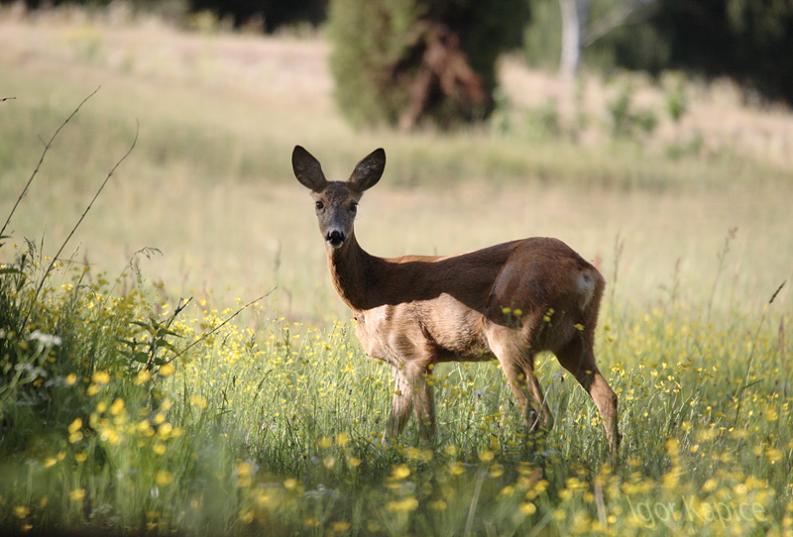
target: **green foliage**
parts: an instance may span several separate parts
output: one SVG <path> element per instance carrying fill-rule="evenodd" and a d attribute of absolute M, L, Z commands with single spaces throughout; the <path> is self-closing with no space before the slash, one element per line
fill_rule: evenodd
<path fill-rule="evenodd" d="M 559 64 L 561 49 L 561 14 L 558 0 L 532 0 L 531 5 L 531 18 L 524 31 L 524 52 L 529 65 L 551 69 L 556 69 Z"/>
<path fill-rule="evenodd" d="M 645 11 L 640 11 L 623 25 L 618 25 L 585 47 L 582 52 L 583 64 L 592 69 L 609 70 L 619 66 L 654 71 L 661 70 L 668 60 L 668 47 L 663 38 L 653 26 L 635 22 L 645 19 Z M 558 0 L 531 0 L 531 21 L 526 27 L 524 35 L 524 53 L 530 65 L 554 69 L 558 66 L 561 48 L 561 14 Z M 583 38 L 587 40 L 587 31 L 597 30 L 597 23 L 607 21 L 626 4 L 628 0 L 591 0 Z"/>
<path fill-rule="evenodd" d="M 527 121 L 529 128 L 535 130 L 540 136 L 551 137 L 555 137 L 561 135 L 561 123 L 558 108 L 554 100 L 548 100 L 543 104 L 528 110 Z"/>
<path fill-rule="evenodd" d="M 666 69 L 679 68 L 711 75 L 728 75 L 772 98 L 783 98 L 793 103 L 793 87 L 789 82 L 793 75 L 793 22 L 793 3 L 787 0 L 718 0 L 700 4 L 687 0 L 656 0 L 650 7 L 642 9 L 585 48 L 582 55 L 585 66 L 603 70 L 619 67 L 645 71 L 656 74 Z M 524 40 L 525 55 L 530 64 L 554 67 L 558 64 L 561 38 L 561 19 L 558 0 L 532 0 L 532 19 L 526 29 Z M 598 22 L 607 19 L 609 13 L 630 1 L 626 0 L 592 0 L 585 33 L 597 28 Z"/>
<path fill-rule="evenodd" d="M 260 0 L 253 2 L 242 0 L 189 0 L 190 8 L 194 11 L 200 11 L 209 10 L 216 14 L 218 18 L 230 18 L 236 27 L 257 22 L 266 31 L 271 32 L 285 25 L 299 23 L 318 24 L 325 18 L 327 1 L 323 0 L 295 0 L 287 2 L 276 0 Z"/>
<path fill-rule="evenodd" d="M 440 23 L 460 37 L 460 46 L 474 72 L 480 77 L 485 93 L 489 99 L 496 85 L 495 63 L 499 53 L 517 44 L 525 19 L 526 8 L 523 0 L 512 0 L 491 4 L 469 0 L 448 0 L 441 2 L 422 0 L 333 0 L 330 7 L 329 30 L 333 46 L 331 67 L 336 83 L 336 99 L 344 115 L 356 125 L 395 124 L 409 102 L 408 89 L 421 62 L 423 51 L 420 41 L 424 22 Z M 476 119 L 490 112 L 492 103 L 472 116 L 456 107 L 449 98 L 440 98 L 429 112 L 430 118 L 442 124 L 464 119 Z"/>
<path fill-rule="evenodd" d="M 718 76 L 728 74 L 767 97 L 784 99 L 793 103 L 793 86 L 790 81 L 793 77 L 793 57 L 790 53 L 793 48 L 793 3 L 788 0 L 723 0 L 706 4 L 702 9 L 693 9 L 690 3 L 683 0 L 664 0 L 664 12 L 650 22 L 660 30 L 673 37 L 670 65 Z"/>
<path fill-rule="evenodd" d="M 701 133 L 695 131 L 686 138 L 670 143 L 666 148 L 666 155 L 671 159 L 681 159 L 681 158 L 701 155 L 704 147 L 704 138 Z"/>
<path fill-rule="evenodd" d="M 122 7 L 130 6 L 133 12 L 150 14 L 154 14 L 179 24 L 186 23 L 187 27 L 202 30 L 217 29 L 220 20 L 228 21 L 228 25 L 237 27 L 246 26 L 269 32 L 276 30 L 286 25 L 303 23 L 316 26 L 326 18 L 327 0 L 296 0 L 287 2 L 276 0 L 259 0 L 255 2 L 238 0 L 124 0 Z M 31 8 L 78 4 L 90 9 L 95 8 L 102 8 L 121 3 L 114 0 L 24 0 L 25 4 Z M 0 0 L 0 4 L 12 3 L 17 0 Z"/>
<path fill-rule="evenodd" d="M 640 535 L 663 524 L 651 511 L 654 504 L 685 514 L 686 504 L 722 505 L 734 512 L 748 504 L 753 514 L 730 519 L 743 535 L 782 531 L 790 498 L 788 449 L 793 441 L 791 397 L 780 395 L 779 386 L 791 382 L 779 358 L 793 349 L 776 337 L 777 318 L 771 324 L 731 311 L 728 323 L 706 321 L 675 292 L 651 310 L 605 310 L 599 334 L 600 364 L 619 395 L 624 437 L 621 466 L 609 468 L 596 411 L 581 388 L 561 373 L 553 359 L 540 359 L 537 367 L 557 422 L 548 435 L 527 440 L 500 371 L 491 363 L 437 368 L 433 380 L 441 429 L 437 445 L 416 448 L 414 428 L 389 448 L 379 443 L 391 387 L 386 368 L 363 355 L 346 322 L 315 328 L 259 316 L 259 332 L 230 324 L 171 363 L 149 371 L 123 351 L 122 339 L 138 338 L 145 343 L 175 316 L 143 289 L 130 290 L 78 270 L 59 269 L 64 285 L 50 285 L 34 303 L 31 328 L 14 336 L 12 327 L 36 277 L 27 251 L 0 273 L 4 389 L 0 414 L 0 525 L 25 531 L 59 529 L 241 535 L 343 534 L 381 535 L 385 529 L 394 534 L 524 534 L 541 524 L 556 534 L 599 534 L 603 523 L 619 535 Z M 171 323 L 168 330 L 192 340 L 221 322 L 219 313 L 201 302 L 203 310 Z M 681 516 L 675 534 L 704 534 L 721 525 L 713 516 Z M 8 373 L 19 378 L 11 391 Z"/>
<path fill-rule="evenodd" d="M 653 111 L 647 108 L 637 109 L 633 106 L 633 90 L 629 84 L 623 84 L 614 98 L 609 102 L 607 107 L 611 121 L 612 136 L 617 137 L 623 137 L 628 138 L 633 136 L 638 133 L 648 135 L 652 133 L 657 126 L 657 117 Z"/>
<path fill-rule="evenodd" d="M 333 46 L 330 62 L 332 72 L 336 82 L 336 99 L 343 113 L 356 125 L 382 123 L 396 124 L 399 114 L 408 103 L 407 88 L 393 80 L 393 70 L 409 47 L 416 23 L 422 14 L 421 6 L 414 0 L 399 0 L 386 2 L 349 0 L 331 1 L 329 31 Z"/>
<path fill-rule="evenodd" d="M 674 123 L 679 123 L 688 110 L 688 96 L 686 90 L 684 77 L 668 77 L 664 84 L 665 92 L 665 101 L 667 114 Z"/>
<path fill-rule="evenodd" d="M 38 280 L 42 278 L 40 258 L 34 245 L 29 242 L 27 250 L 5 265 L 0 277 L 0 408 L 2 445 L 7 449 L 14 449 L 34 440 L 41 441 L 66 420 L 71 406 L 84 404 L 89 398 L 86 394 L 68 390 L 66 378 L 70 374 L 90 377 L 96 369 L 111 369 L 128 374 L 131 364 L 118 350 L 118 338 L 128 333 L 133 319 L 131 313 L 139 298 L 135 292 L 122 297 L 112 297 L 108 294 L 111 290 L 103 276 L 98 278 L 93 286 L 85 283 L 86 272 L 80 266 L 61 273 L 69 282 L 60 287 L 47 285 L 43 293 L 36 294 Z"/>
<path fill-rule="evenodd" d="M 551 99 L 540 105 L 523 109 L 516 108 L 502 92 L 496 90 L 495 97 L 495 109 L 488 120 L 494 133 L 502 136 L 520 138 L 525 137 L 536 140 L 557 139 L 562 133 L 561 123 L 557 106 L 555 100 Z"/>

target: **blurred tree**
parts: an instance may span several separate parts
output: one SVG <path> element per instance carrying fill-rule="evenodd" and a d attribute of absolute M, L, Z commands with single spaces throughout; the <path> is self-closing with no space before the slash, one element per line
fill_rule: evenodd
<path fill-rule="evenodd" d="M 235 26 L 240 26 L 255 20 L 260 22 L 265 31 L 271 32 L 281 26 L 301 22 L 306 22 L 313 25 L 317 25 L 325 19 L 327 7 L 327 0 L 292 0 L 288 1 L 280 0 L 190 0 L 191 7 L 194 11 L 203 10 L 211 10 L 220 17 L 230 16 L 233 20 Z"/>
<path fill-rule="evenodd" d="M 710 76 L 730 76 L 740 81 L 747 87 L 771 98 L 782 98 L 793 105 L 793 0 L 710 0 L 698 2 L 683 0 L 663 0 L 663 7 L 649 22 L 669 44 L 668 66 L 700 72 Z"/>
<path fill-rule="evenodd" d="M 334 44 L 332 61 L 341 107 L 357 124 L 385 121 L 409 126 L 427 117 L 440 122 L 483 117 L 492 107 L 492 90 L 495 84 L 494 61 L 499 52 L 514 45 L 523 29 L 525 54 L 532 65 L 556 66 L 571 79 L 581 63 L 603 69 L 619 66 L 654 73 L 671 68 L 691 71 L 711 76 L 731 76 L 766 97 L 793 100 L 793 0 L 500 0 L 493 2 L 462 0 L 127 0 L 136 11 L 154 12 L 166 18 L 180 20 L 188 11 L 211 10 L 220 17 L 231 17 L 238 27 L 256 19 L 267 32 L 292 23 L 322 24 L 331 6 L 331 32 Z M 68 3 L 105 7 L 113 0 L 22 0 L 30 9 Z M 0 0 L 1 5 L 19 0 Z M 532 19 L 527 26 L 529 8 Z"/>
<path fill-rule="evenodd" d="M 399 125 L 406 130 L 428 119 L 444 128 L 460 121 L 471 121 L 483 118 L 492 110 L 492 95 L 496 82 L 495 63 L 499 52 L 519 44 L 520 35 L 528 17 L 527 0 L 501 0 L 495 4 L 475 0 L 331 0 L 330 33 L 333 44 L 331 66 L 337 85 L 336 96 L 341 109 L 353 123 L 359 125 L 383 123 Z"/>
<path fill-rule="evenodd" d="M 793 0 L 653 0 L 643 2 L 639 0 L 531 0 L 532 19 L 524 34 L 525 51 L 529 63 L 549 67 L 559 64 L 560 72 L 570 77 L 581 62 L 595 68 L 606 69 L 617 66 L 646 71 L 656 74 L 665 69 L 681 69 L 713 76 L 729 76 L 770 98 L 781 98 L 793 104 Z M 579 34 L 563 39 L 565 25 L 571 34 Z M 563 42 L 568 42 L 568 51 L 563 54 Z M 575 55 L 576 37 L 580 54 Z"/>
<path fill-rule="evenodd" d="M 651 15 L 659 0 L 532 0 L 532 22 L 526 29 L 525 42 L 530 62 L 547 64 L 557 60 L 561 78 L 568 80 L 575 78 L 584 54 L 589 49 L 596 49 L 598 42 L 628 27 L 632 29 Z M 600 57 L 603 62 L 603 49 L 610 49 L 609 44 L 587 55 L 591 57 Z"/>
<path fill-rule="evenodd" d="M 178 13 L 184 16 L 187 12 L 208 10 L 216 14 L 219 18 L 230 17 L 236 27 L 238 27 L 257 20 L 264 31 L 270 32 L 284 25 L 305 22 L 316 26 L 325 20 L 328 0 L 293 0 L 289 1 L 279 0 L 124 0 L 136 10 L 172 15 Z M 23 0 L 26 6 L 33 9 L 64 4 L 80 4 L 88 6 L 107 6 L 115 0 Z M 19 0 L 0 0 L 0 4 L 12 3 Z"/>

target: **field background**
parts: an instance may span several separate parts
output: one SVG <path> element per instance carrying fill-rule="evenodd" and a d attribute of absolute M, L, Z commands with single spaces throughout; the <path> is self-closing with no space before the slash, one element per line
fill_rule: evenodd
<path fill-rule="evenodd" d="M 3 263 L 24 248 L 23 237 L 42 241 L 44 254 L 52 255 L 113 163 L 124 153 L 140 123 L 140 143 L 89 214 L 67 252 L 72 261 L 115 278 L 139 249 L 153 246 L 163 253 L 141 262 L 150 300 L 173 307 L 179 297 L 195 296 L 203 306 L 200 315 L 222 312 L 277 285 L 275 293 L 236 321 L 236 341 L 260 340 L 264 355 L 283 353 L 272 338 L 299 320 L 294 330 L 328 350 L 327 361 L 274 362 L 275 376 L 267 377 L 260 353 L 215 370 L 209 357 L 225 351 L 218 340 L 184 372 L 209 404 L 231 404 L 230 440 L 221 456 L 231 480 L 245 478 L 245 453 L 280 481 L 293 474 L 311 487 L 321 479 L 278 449 L 288 436 L 251 439 L 245 431 L 263 418 L 242 387 L 266 377 L 275 402 L 293 398 L 297 414 L 311 407 L 314 390 L 329 392 L 329 405 L 350 405 L 349 415 L 313 408 L 313 425 L 301 427 L 294 444 L 307 456 L 328 446 L 315 440 L 352 430 L 353 443 L 371 458 L 371 476 L 384 478 L 401 459 L 377 454 L 373 441 L 381 426 L 365 425 L 365 416 L 386 411 L 388 371 L 366 360 L 342 329 L 348 316 L 329 283 L 310 198 L 291 175 L 289 157 L 294 144 L 304 145 L 321 160 L 328 176 L 344 179 L 361 156 L 382 145 L 389 156 L 384 180 L 363 198 L 356 231 L 362 245 L 374 255 L 451 254 L 527 236 L 557 236 L 599 266 L 609 282 L 603 323 L 620 336 L 599 335 L 602 367 L 625 395 L 632 377 L 638 387 L 625 400 L 626 459 L 639 457 L 642 478 L 659 479 L 676 460 L 666 438 L 690 438 L 682 422 L 704 427 L 719 413 L 684 416 L 682 401 L 698 400 L 696 410 L 721 404 L 727 416 L 748 361 L 756 360 L 751 401 L 760 417 L 767 401 L 778 403 L 778 417 L 750 434 L 785 453 L 761 463 L 737 440 L 714 445 L 712 454 L 735 450 L 747 475 L 762 474 L 778 495 L 767 503 L 780 533 L 790 490 L 790 337 L 783 339 L 793 311 L 790 284 L 766 307 L 773 290 L 793 276 L 793 112 L 785 108 L 746 104 L 730 82 L 685 81 L 691 109 L 678 126 L 668 122 L 647 139 L 615 141 L 605 134 L 607 102 L 626 80 L 635 86 L 638 102 L 662 108 L 663 93 L 655 83 L 636 75 L 585 78 L 584 107 L 592 127 L 578 141 L 545 133 L 530 121 L 559 90 L 552 75 L 528 70 L 518 58 L 504 58 L 499 69 L 511 128 L 480 127 L 444 134 L 428 130 L 408 135 L 388 130 L 357 132 L 348 127 L 335 109 L 327 63 L 328 47 L 321 35 L 265 37 L 216 33 L 181 33 L 155 20 L 98 20 L 76 10 L 23 19 L 5 10 L 0 13 L 0 97 L 16 97 L 0 105 L 0 214 L 6 215 L 42 150 L 42 143 L 85 95 L 102 87 L 57 140 L 12 224 L 13 244 L 2 248 Z M 458 431 L 507 406 L 508 395 L 492 365 L 445 368 L 440 425 L 446 440 L 474 453 L 488 446 L 488 436 Z M 578 413 L 562 420 L 549 441 L 583 468 L 599 467 L 603 449 L 589 403 L 568 383 L 550 396 L 557 413 L 570 405 Z M 681 395 L 649 380 L 650 370 L 677 377 L 680 362 L 694 359 Z M 289 514 L 317 535 L 335 519 L 327 513 L 309 514 Z M 471 502 L 461 502 L 459 521 L 432 522 L 436 534 L 461 534 Z M 213 399 L 217 386 L 234 375 L 237 393 L 226 403 Z M 128 529 L 147 503 L 145 490 L 120 518 Z M 355 528 L 361 528 L 361 502 L 340 507 Z M 542 382 L 555 382 L 560 370 L 555 361 L 543 360 Z M 715 467 L 698 465 L 691 475 L 697 490 Z M 61 519 L 79 525 L 79 512 L 64 498 Z M 166 527 L 204 531 L 174 513 Z M 422 532 L 404 518 L 386 533 Z M 471 381 L 462 401 L 455 399 L 454 379 Z M 247 524 L 248 511 L 225 503 L 223 508 Z M 713 369 L 715 378 L 698 385 L 696 368 Z M 66 478 L 54 486 L 65 498 L 76 484 Z M 472 403 L 476 391 L 490 393 L 487 409 Z M 330 366 L 359 371 L 350 378 L 333 376 Z M 289 384 L 289 367 L 313 382 Z M 562 471 L 550 485 L 575 489 Z M 346 386 L 369 388 L 346 402 Z M 39 485 L 28 487 L 27 502 L 39 502 Z M 519 524 L 493 506 L 492 519 Z M 240 520 L 210 527 L 239 530 Z M 102 367 L 92 363 L 85 379 Z"/>
<path fill-rule="evenodd" d="M 292 176 L 288 157 L 297 143 L 317 154 L 330 177 L 345 178 L 359 158 L 378 145 L 386 148 L 389 160 L 385 180 L 365 198 L 356 230 L 364 247 L 378 255 L 461 252 L 516 238 L 543 235 L 560 237 L 612 276 L 616 240 L 625 241 L 619 286 L 626 300 L 645 304 L 658 299 L 660 285 L 670 285 L 679 258 L 681 284 L 693 291 L 708 290 L 718 267 L 716 256 L 729 229 L 738 228 L 726 275 L 742 300 L 760 304 L 793 269 L 793 221 L 788 214 L 793 187 L 793 114 L 783 109 L 759 110 L 740 105 L 739 93 L 725 82 L 708 87 L 691 83 L 692 109 L 681 125 L 648 141 L 614 143 L 602 136 L 577 144 L 527 133 L 499 136 L 484 129 L 445 135 L 428 132 L 408 136 L 388 131 L 355 133 L 343 122 L 332 102 L 332 83 L 326 66 L 327 46 L 321 39 L 265 38 L 250 36 L 180 34 L 154 23 L 132 28 L 58 19 L 32 23 L 4 19 L 0 55 L 3 92 L 18 99 L 3 103 L 1 197 L 11 203 L 42 149 L 38 137 L 48 136 L 77 102 L 99 85 L 102 90 L 57 143 L 15 222 L 16 235 L 56 241 L 66 233 L 110 165 L 123 153 L 140 120 L 141 144 L 78 235 L 79 254 L 101 270 L 120 271 L 133 252 L 145 246 L 158 247 L 165 255 L 152 261 L 145 273 L 164 282 L 173 294 L 217 293 L 219 298 L 249 296 L 279 284 L 274 303 L 288 314 L 316 319 L 343 313 L 330 287 L 309 198 Z M 501 68 L 504 90 L 518 107 L 541 106 L 555 92 L 553 77 L 529 71 L 515 59 L 505 59 Z M 591 122 L 606 122 L 606 100 L 619 84 L 589 79 Z M 666 158 L 668 143 L 700 131 L 708 146 L 701 155 Z M 661 100 L 645 82 L 640 98 Z"/>

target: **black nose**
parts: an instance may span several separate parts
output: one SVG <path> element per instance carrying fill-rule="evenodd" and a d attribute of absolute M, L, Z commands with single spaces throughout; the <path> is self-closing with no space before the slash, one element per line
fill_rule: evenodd
<path fill-rule="evenodd" d="M 326 241 L 332 245 L 332 246 L 337 247 L 341 245 L 344 241 L 345 237 L 343 232 L 336 230 L 334 230 L 327 233 L 326 237 Z"/>

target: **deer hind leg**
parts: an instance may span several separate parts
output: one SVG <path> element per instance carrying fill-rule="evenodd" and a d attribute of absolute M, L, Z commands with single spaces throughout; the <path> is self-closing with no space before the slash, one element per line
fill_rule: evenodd
<path fill-rule="evenodd" d="M 500 327 L 493 327 L 488 334 L 488 345 L 497 358 L 508 383 L 521 410 L 529 432 L 534 432 L 541 428 L 547 429 L 552 426 L 552 418 L 550 410 L 544 397 L 538 380 L 534 372 L 534 353 L 525 349 L 515 341 L 515 334 L 511 330 Z"/>
<path fill-rule="evenodd" d="M 556 354 L 562 366 L 572 374 L 589 394 L 601 415 L 611 457 L 616 458 L 621 437 L 618 431 L 618 417 L 617 406 L 618 400 L 616 395 L 598 369 L 596 365 L 592 341 L 584 335 L 575 337 L 563 348 Z"/>
<path fill-rule="evenodd" d="M 529 367 L 524 368 L 523 372 L 530 392 L 532 396 L 534 417 L 530 430 L 535 430 L 540 427 L 549 430 L 553 427 L 553 416 L 547 403 L 547 401 L 543 394 L 540 384 L 534 371 L 533 356 L 529 360 L 530 362 Z"/>

